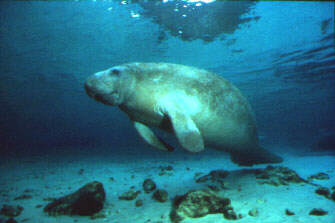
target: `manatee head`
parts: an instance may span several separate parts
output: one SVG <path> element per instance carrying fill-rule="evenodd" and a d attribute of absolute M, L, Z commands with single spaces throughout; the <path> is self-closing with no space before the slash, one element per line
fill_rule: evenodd
<path fill-rule="evenodd" d="M 85 83 L 85 89 L 88 96 L 106 105 L 119 105 L 123 103 L 127 94 L 128 96 L 129 89 L 132 85 L 132 80 L 131 76 L 127 71 L 126 66 L 116 66 L 106 70 L 98 72 L 88 77 Z"/>

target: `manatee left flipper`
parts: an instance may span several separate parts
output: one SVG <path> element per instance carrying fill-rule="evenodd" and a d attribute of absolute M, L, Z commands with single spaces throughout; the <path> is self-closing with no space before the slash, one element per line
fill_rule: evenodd
<path fill-rule="evenodd" d="M 172 124 L 174 131 L 175 134 L 179 142 L 183 148 L 190 152 L 199 152 L 204 150 L 204 142 L 200 132 L 195 123 L 191 118 L 189 115 L 185 114 L 180 111 L 172 110 L 167 110 L 165 113 L 167 114 Z"/>
<path fill-rule="evenodd" d="M 165 142 L 157 136 L 154 133 L 149 127 L 143 124 L 138 122 L 134 122 L 134 126 L 137 131 L 140 135 L 147 143 L 155 148 L 156 148 L 163 151 L 167 151 L 171 152 L 174 151 L 174 148 Z"/>

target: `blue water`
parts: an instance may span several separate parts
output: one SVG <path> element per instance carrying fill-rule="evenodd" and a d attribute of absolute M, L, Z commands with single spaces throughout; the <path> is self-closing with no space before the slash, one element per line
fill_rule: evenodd
<path fill-rule="evenodd" d="M 86 95 L 83 86 L 85 79 L 91 74 L 118 64 L 137 61 L 142 62 L 170 62 L 194 66 L 214 71 L 234 83 L 249 100 L 256 115 L 261 143 L 266 145 L 279 147 L 283 145 L 295 146 L 297 152 L 312 150 L 322 138 L 335 134 L 335 61 L 334 38 L 334 2 L 217 2 L 200 6 L 182 1 L 173 1 L 155 4 L 151 1 L 138 3 L 111 1 L 91 1 L 47 2 L 42 1 L 10 2 L 1 1 L 0 6 L 0 136 L 1 154 L 8 155 L 48 153 L 70 147 L 74 150 L 99 149 L 106 145 L 113 147 L 114 151 L 124 146 L 133 148 L 146 146 L 136 133 L 128 117 L 115 107 L 109 107 L 95 102 Z M 334 143 L 330 138 L 324 147 L 334 150 Z"/>

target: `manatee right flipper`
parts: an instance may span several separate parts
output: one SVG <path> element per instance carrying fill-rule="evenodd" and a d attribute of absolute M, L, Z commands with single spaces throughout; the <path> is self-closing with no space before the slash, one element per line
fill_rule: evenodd
<path fill-rule="evenodd" d="M 149 127 L 143 124 L 138 122 L 134 122 L 134 126 L 137 131 L 139 134 L 147 143 L 155 148 L 156 148 L 163 151 L 167 151 L 171 152 L 174 151 L 174 148 L 165 142 L 157 136 L 154 133 Z"/>
<path fill-rule="evenodd" d="M 240 166 L 251 166 L 257 164 L 276 163 L 280 163 L 284 160 L 281 157 L 275 154 L 270 152 L 259 146 L 255 149 L 253 149 L 241 152 L 232 152 L 231 155 L 231 159 L 232 161 Z"/>

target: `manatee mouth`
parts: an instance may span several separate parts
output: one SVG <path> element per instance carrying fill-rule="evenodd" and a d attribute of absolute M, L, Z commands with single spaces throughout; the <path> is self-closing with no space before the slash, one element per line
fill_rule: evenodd
<path fill-rule="evenodd" d="M 98 93 L 95 94 L 91 97 L 93 98 L 97 101 L 102 103 L 106 105 L 115 105 L 117 102 L 119 98 L 117 92 L 113 92 L 111 93 L 106 94 Z"/>
<path fill-rule="evenodd" d="M 93 97 L 96 101 L 100 102 L 106 105 L 113 105 L 114 103 L 115 98 L 114 100 L 115 95 L 111 94 L 103 94 L 97 93 L 99 94 L 95 94 Z"/>

